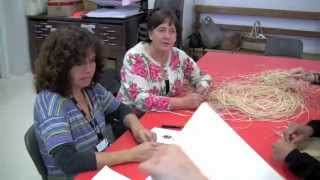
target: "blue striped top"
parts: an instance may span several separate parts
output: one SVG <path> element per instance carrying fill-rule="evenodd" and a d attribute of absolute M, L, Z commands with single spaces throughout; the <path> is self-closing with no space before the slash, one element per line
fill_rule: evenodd
<path fill-rule="evenodd" d="M 39 146 L 40 151 L 49 175 L 58 176 L 65 176 L 64 172 L 56 166 L 53 158 L 50 153 L 57 146 L 64 144 L 69 144 L 71 143 L 75 145 L 77 151 L 81 152 L 90 151 L 95 151 L 95 147 L 98 142 L 98 138 L 96 133 L 84 116 L 70 98 L 63 97 L 60 95 L 51 91 L 45 90 L 39 92 L 36 98 L 34 109 L 34 119 L 35 131 Z M 99 84 L 97 84 L 92 87 L 86 89 L 93 106 L 93 113 L 94 117 L 97 121 L 98 125 L 102 131 L 104 137 L 108 137 L 110 124 L 106 124 L 105 116 L 115 111 L 119 107 L 120 102 L 116 100 L 112 94 Z"/>

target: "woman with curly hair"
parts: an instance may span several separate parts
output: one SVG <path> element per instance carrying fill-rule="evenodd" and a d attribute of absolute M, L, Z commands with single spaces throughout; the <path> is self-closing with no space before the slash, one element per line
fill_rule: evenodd
<path fill-rule="evenodd" d="M 139 162 L 150 157 L 155 149 L 155 136 L 141 125 L 138 119 L 127 106 L 116 100 L 113 95 L 100 85 L 97 80 L 103 68 L 101 52 L 101 46 L 98 40 L 87 30 L 74 27 L 68 27 L 51 33 L 42 46 L 41 51 L 35 65 L 35 86 L 37 94 L 34 110 L 34 121 L 35 131 L 39 146 L 42 158 L 47 169 L 49 179 L 67 179 L 71 178 L 79 172 L 98 169 L 106 165 L 111 166 L 117 164 L 128 162 Z M 141 144 L 130 149 L 114 152 L 103 152 L 113 140 L 110 124 L 105 121 L 105 117 L 111 114 L 124 123 L 131 131 L 135 139 Z"/>

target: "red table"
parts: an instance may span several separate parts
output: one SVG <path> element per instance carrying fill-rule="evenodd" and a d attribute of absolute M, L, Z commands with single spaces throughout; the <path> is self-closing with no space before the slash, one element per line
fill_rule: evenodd
<path fill-rule="evenodd" d="M 245 75 L 251 73 L 255 73 L 271 69 L 288 69 L 301 67 L 307 70 L 320 72 L 320 61 L 316 61 L 288 58 L 241 54 L 227 53 L 208 53 L 199 60 L 198 64 L 203 71 L 211 75 L 214 79 L 215 86 L 228 77 L 235 77 L 239 75 Z M 285 165 L 272 159 L 272 144 L 280 137 L 274 132 L 278 132 L 288 124 L 286 123 L 256 122 L 252 123 L 244 122 L 234 122 L 226 120 L 229 125 L 268 163 L 276 170 L 287 179 L 296 179 L 287 169 Z M 174 111 L 180 113 L 180 114 L 169 113 L 149 112 L 142 117 L 141 121 L 144 126 L 148 128 L 159 127 L 164 124 L 177 125 L 184 125 L 192 115 L 185 111 Z M 130 163 L 114 166 L 113 165 L 112 169 L 134 180 L 144 179 L 147 175 L 138 170 L 138 163 Z M 127 132 L 121 136 L 107 151 L 114 151 L 126 149 L 136 145 L 130 133 Z M 302 115 L 297 121 L 303 123 L 310 119 L 320 119 L 320 110 L 318 106 L 309 106 L 309 114 Z M 76 180 L 84 180 L 91 179 L 98 171 L 91 171 L 89 172 L 82 173 L 75 177 Z M 319 90 L 316 96 L 313 100 L 316 102 L 320 102 L 320 92 Z"/>

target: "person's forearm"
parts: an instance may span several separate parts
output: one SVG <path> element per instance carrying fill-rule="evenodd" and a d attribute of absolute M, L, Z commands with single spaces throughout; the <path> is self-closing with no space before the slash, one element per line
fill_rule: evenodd
<path fill-rule="evenodd" d="M 145 112 L 150 111 L 159 111 L 168 110 L 169 108 L 170 101 L 170 97 L 164 96 L 160 96 L 155 94 L 147 93 L 139 93 L 135 99 L 134 103 L 136 108 L 140 110 Z M 146 90 L 140 90 L 143 91 L 148 91 Z"/>
<path fill-rule="evenodd" d="M 118 109 L 110 114 L 114 117 L 115 117 L 122 122 L 123 122 L 125 118 L 128 114 L 132 113 L 131 108 L 128 106 L 122 103 L 121 103 L 119 107 L 117 108 Z"/>
<path fill-rule="evenodd" d="M 97 167 L 99 169 L 105 166 L 105 165 L 110 166 L 128 162 L 133 162 L 134 160 L 134 158 L 130 149 L 128 150 L 126 150 L 114 152 L 97 152 L 95 153 L 96 157 Z"/>
<path fill-rule="evenodd" d="M 124 119 L 124 122 L 125 126 L 131 129 L 131 131 L 133 131 L 143 128 L 143 127 L 139 120 L 136 116 L 137 115 L 135 115 L 131 113 L 132 114 L 127 114 Z"/>
<path fill-rule="evenodd" d="M 289 153 L 285 159 L 286 164 L 287 164 L 290 171 L 294 174 L 307 180 L 315 179 L 319 179 L 320 177 L 320 162 L 311 156 L 305 153 L 301 153 L 296 149 Z"/>
<path fill-rule="evenodd" d="M 64 173 L 68 175 L 72 175 L 85 171 L 91 170 L 95 170 L 97 167 L 96 165 L 96 161 L 95 152 L 90 151 L 84 152 L 77 152 L 77 151 L 74 144 L 62 144 L 53 149 L 50 153 L 53 157 L 56 164 Z"/>
<path fill-rule="evenodd" d="M 169 104 L 170 110 L 182 109 L 184 109 L 188 106 L 187 105 L 184 100 L 184 97 L 170 97 L 170 106 Z"/>

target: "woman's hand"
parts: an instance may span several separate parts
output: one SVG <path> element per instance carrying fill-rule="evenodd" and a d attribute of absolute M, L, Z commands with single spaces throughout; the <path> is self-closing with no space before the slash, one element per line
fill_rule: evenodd
<path fill-rule="evenodd" d="M 290 152 L 294 150 L 296 147 L 296 145 L 292 143 L 288 142 L 287 142 L 283 139 L 278 140 L 275 144 L 274 142 L 272 149 L 274 158 L 275 159 L 279 161 L 284 161 L 284 160 Z"/>
<path fill-rule="evenodd" d="M 181 149 L 181 148 L 176 145 L 159 145 L 151 158 L 141 163 L 139 168 L 146 172 L 150 173 L 153 178 L 159 180 L 166 180 L 170 179 L 179 180 L 203 180 L 207 179 L 195 165 L 191 160 Z"/>
<path fill-rule="evenodd" d="M 316 79 L 315 78 L 314 74 L 309 72 L 305 72 L 302 68 L 297 68 L 290 71 L 291 78 L 292 77 L 297 79 L 301 79 L 305 81 L 312 82 Z"/>
<path fill-rule="evenodd" d="M 187 95 L 183 97 L 183 103 L 185 104 L 186 108 L 192 109 L 196 109 L 201 103 L 205 101 L 206 98 L 203 95 L 195 93 L 191 93 L 187 94 Z"/>
<path fill-rule="evenodd" d="M 152 157 L 153 153 L 155 152 L 158 145 L 156 143 L 152 142 L 145 142 L 141 144 L 132 148 L 129 150 L 131 157 L 131 161 L 135 162 L 139 162 L 144 161 Z"/>
<path fill-rule="evenodd" d="M 310 126 L 293 123 L 291 123 L 288 125 L 288 129 L 286 129 L 283 133 L 285 141 L 290 142 L 296 144 L 303 141 L 307 139 L 313 134 L 313 130 Z"/>
<path fill-rule="evenodd" d="M 200 85 L 196 88 L 196 93 L 201 95 L 205 97 L 208 96 L 209 92 L 210 94 L 211 88 L 212 87 L 204 87 Z"/>
<path fill-rule="evenodd" d="M 138 143 L 149 142 L 156 142 L 156 134 L 147 129 L 143 127 L 136 115 L 132 114 L 128 114 L 125 118 L 125 120 L 124 120 L 127 127 L 129 127 L 135 139 Z"/>
<path fill-rule="evenodd" d="M 132 129 L 132 133 L 135 139 L 138 143 L 149 142 L 156 142 L 156 134 L 147 129 L 143 128 L 140 128 L 136 129 Z"/>

